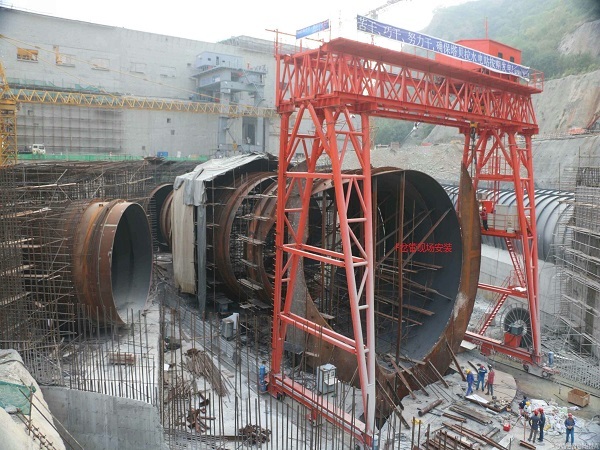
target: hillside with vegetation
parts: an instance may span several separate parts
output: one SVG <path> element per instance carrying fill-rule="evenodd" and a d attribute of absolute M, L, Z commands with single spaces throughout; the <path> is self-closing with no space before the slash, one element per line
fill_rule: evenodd
<path fill-rule="evenodd" d="M 597 41 L 600 25 L 600 0 L 478 0 L 455 6 L 442 8 L 437 10 L 430 24 L 423 33 L 450 41 L 485 38 L 487 25 L 489 38 L 512 46 L 522 50 L 522 58 L 523 64 L 544 72 L 546 80 L 558 79 L 572 75 L 578 75 L 600 70 L 599 45 Z M 414 124 L 386 119 L 372 119 L 374 144 L 388 145 L 392 142 L 407 143 L 414 140 Z M 592 44 L 578 46 L 577 42 L 586 41 L 580 37 L 583 32 Z M 558 125 L 552 123 L 552 128 L 559 129 Z"/>
<path fill-rule="evenodd" d="M 561 53 L 560 46 L 562 40 L 584 23 L 600 19 L 600 2 L 596 0 L 479 0 L 437 10 L 430 24 L 423 32 L 427 34 L 447 40 L 454 41 L 461 39 L 476 39 L 485 38 L 485 24 L 487 19 L 488 37 L 522 50 L 523 64 L 544 72 L 546 80 L 574 74 L 587 73 L 600 68 L 600 60 L 589 52 Z"/>

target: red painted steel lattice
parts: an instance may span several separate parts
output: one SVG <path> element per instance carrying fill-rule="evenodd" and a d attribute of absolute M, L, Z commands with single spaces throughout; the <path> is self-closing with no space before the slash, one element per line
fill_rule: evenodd
<path fill-rule="evenodd" d="M 484 181 L 497 190 L 506 185 L 514 187 L 517 199 L 519 228 L 511 233 L 491 229 L 483 233 L 521 241 L 522 254 L 516 268 L 522 272 L 521 289 L 510 291 L 527 299 L 531 316 L 533 344 L 532 351 L 511 348 L 486 337 L 472 334 L 468 337 L 482 345 L 534 363 L 540 359 L 537 246 L 535 222 L 531 136 L 538 131 L 531 99 L 532 94 L 541 92 L 543 77 L 535 71 L 529 84 L 450 66 L 425 58 L 340 38 L 324 44 L 320 48 L 291 55 L 278 54 L 277 105 L 281 118 L 281 132 L 278 181 L 279 185 L 278 200 L 276 234 L 276 266 L 272 349 L 273 353 L 270 389 L 273 393 L 289 395 L 369 444 L 373 436 L 375 407 L 375 359 L 373 279 L 373 245 L 369 117 L 375 116 L 457 127 L 465 136 L 463 164 L 471 169 L 475 186 Z M 286 377 L 281 369 L 286 332 L 290 326 L 317 337 L 356 356 L 364 410 L 364 425 L 349 422 L 342 411 L 337 411 L 318 396 Z M 337 267 L 346 274 L 354 336 L 348 337 L 316 323 L 294 312 L 294 296 L 299 293 L 298 270 L 304 258 Z M 310 197 L 313 183 L 321 178 L 333 181 L 342 249 L 333 249 L 306 244 Z M 361 169 L 351 174 L 342 172 L 343 161 L 350 152 L 355 154 Z M 347 206 L 351 194 L 360 197 L 361 214 L 347 215 Z M 298 152 L 306 158 L 305 170 L 290 170 L 290 164 Z M 309 118 L 312 122 L 312 132 L 300 131 L 301 120 Z M 505 288 L 480 284 L 480 288 L 502 293 Z M 329 170 L 316 170 L 323 157 L 327 160 Z"/>

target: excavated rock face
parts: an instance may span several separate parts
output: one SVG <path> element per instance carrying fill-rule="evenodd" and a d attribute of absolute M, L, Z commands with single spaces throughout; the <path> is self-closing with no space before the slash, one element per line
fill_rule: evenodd
<path fill-rule="evenodd" d="M 595 21 L 585 23 L 580 26 L 573 32 L 565 36 L 562 40 L 559 46 L 559 51 L 564 54 L 579 54 L 588 53 L 595 57 L 600 57 L 600 47 L 597 42 L 600 42 L 600 19 Z"/>

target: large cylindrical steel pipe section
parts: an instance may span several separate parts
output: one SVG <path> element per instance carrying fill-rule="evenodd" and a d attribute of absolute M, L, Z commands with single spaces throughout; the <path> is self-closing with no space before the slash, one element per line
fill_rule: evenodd
<path fill-rule="evenodd" d="M 152 234 L 156 247 L 161 250 L 165 251 L 169 251 L 171 246 L 171 222 L 170 218 L 173 193 L 173 183 L 165 183 L 157 186 L 151 191 L 145 203 L 142 205 L 146 211 L 148 216 Z"/>
<path fill-rule="evenodd" d="M 451 362 L 449 348 L 457 352 L 473 308 L 478 279 L 480 258 L 480 232 L 476 198 L 468 173 L 464 172 L 462 180 L 463 198 L 460 215 L 456 212 L 446 192 L 432 177 L 420 172 L 390 168 L 373 170 L 373 186 L 375 249 L 375 283 L 378 371 L 383 386 L 391 385 L 400 386 L 391 398 L 408 393 L 407 387 L 394 381 L 396 373 L 388 355 L 392 355 L 398 366 L 413 366 L 412 361 L 420 361 L 427 365 L 418 368 L 428 379 L 436 379 L 429 361 L 443 374 Z M 277 188 L 272 173 L 258 173 L 237 181 L 227 189 L 223 186 L 213 222 L 219 225 L 214 230 L 215 271 L 234 301 L 252 297 L 268 304 L 272 299 L 274 228 Z M 294 308 L 296 313 L 343 334 L 352 335 L 352 323 L 347 299 L 345 270 L 304 259 L 294 290 Z M 313 185 L 307 236 L 309 244 L 332 249 L 341 248 L 337 225 L 337 209 L 330 180 Z M 313 336 L 295 336 L 290 332 L 287 337 L 304 348 L 307 362 L 312 367 L 329 362 L 336 364 L 341 378 L 349 382 L 356 367 L 356 357 L 339 350 Z M 360 198 L 350 197 L 349 215 L 358 214 Z M 380 415 L 385 416 L 388 409 L 380 402 Z M 356 236 L 362 232 L 359 225 L 353 225 Z M 292 197 L 289 209 L 297 207 Z"/>
<path fill-rule="evenodd" d="M 444 373 L 451 363 L 451 351 L 457 352 L 464 335 L 473 307 L 478 283 L 481 239 L 477 201 L 468 172 L 463 170 L 461 178 L 462 201 L 458 213 L 441 185 L 425 173 L 394 168 L 373 169 L 372 187 L 375 264 L 375 310 L 377 369 L 380 390 L 395 386 L 394 392 L 388 392 L 388 398 L 401 398 L 408 393 L 408 387 L 396 379 L 398 370 L 408 371 L 416 364 L 424 381 L 436 379 L 436 371 Z M 207 211 L 207 262 L 219 287 L 234 301 L 255 301 L 264 308 L 272 303 L 274 268 L 274 237 L 277 183 L 273 172 L 255 172 L 227 178 L 211 187 L 210 207 Z M 301 263 L 295 286 L 287 286 L 293 293 L 292 312 L 349 337 L 353 337 L 353 323 L 348 302 L 346 271 L 336 266 L 305 258 Z M 336 251 L 341 249 L 338 210 L 331 180 L 322 180 L 313 184 L 309 217 L 304 234 L 308 245 Z M 350 383 L 357 366 L 356 355 L 342 351 L 313 335 L 288 331 L 287 338 L 295 347 L 304 349 L 305 363 L 313 368 L 331 362 L 338 367 L 338 377 Z M 361 198 L 355 195 L 348 199 L 348 217 L 358 217 L 361 213 Z M 293 211 L 299 207 L 300 193 L 291 193 L 286 207 Z M 352 233 L 359 238 L 365 231 L 362 220 L 352 220 Z M 391 410 L 382 397 L 378 400 L 378 416 L 385 417 Z M 288 219 L 293 226 L 296 214 L 290 213 Z M 361 278 L 361 269 L 357 267 L 355 277 Z M 406 379 L 415 380 L 407 374 Z"/>
<path fill-rule="evenodd" d="M 408 393 L 408 387 L 395 380 L 397 368 L 408 370 L 417 362 L 422 379 L 435 380 L 436 375 L 429 362 L 441 373 L 445 372 L 451 361 L 450 350 L 457 351 L 465 332 L 474 304 L 480 264 L 480 234 L 476 200 L 468 173 L 463 174 L 463 198 L 460 215 L 456 213 L 450 200 L 441 185 L 424 173 L 394 169 L 375 169 L 372 180 L 374 211 L 373 218 L 375 250 L 375 299 L 376 351 L 378 355 L 377 376 L 381 389 L 389 390 L 388 386 L 397 386 L 396 392 L 389 392 L 387 398 L 401 398 Z M 353 332 L 346 292 L 346 271 L 333 267 L 327 268 L 304 261 L 303 274 L 292 288 L 294 293 L 293 313 L 304 315 L 320 325 L 351 337 Z M 313 367 L 330 362 L 337 366 L 340 379 L 351 382 L 357 366 L 356 357 L 330 345 L 313 336 L 287 332 L 296 345 L 305 345 L 308 364 Z M 336 234 L 335 216 L 324 207 L 327 219 L 322 231 L 328 249 L 341 248 Z M 385 417 L 391 409 L 383 396 L 378 398 L 378 415 Z M 358 214 L 360 199 L 350 197 L 348 217 Z M 353 232 L 357 237 L 363 232 L 360 225 L 353 225 Z M 404 377 L 414 384 L 414 379 L 408 374 Z M 293 199 L 288 208 L 297 207 Z"/>
<path fill-rule="evenodd" d="M 209 255 L 212 263 L 215 268 L 215 276 L 224 283 L 224 290 L 235 300 L 244 300 L 255 295 L 258 291 L 262 291 L 262 287 L 250 280 L 249 274 L 256 266 L 255 262 L 249 261 L 246 254 L 246 245 L 256 246 L 262 244 L 251 231 L 250 224 L 259 217 L 256 210 L 264 198 L 268 198 L 265 194 L 275 183 L 276 174 L 270 172 L 257 172 L 249 174 L 245 174 L 235 179 L 232 187 L 221 191 L 212 215 L 213 222 L 211 231 L 208 235 L 208 240 L 212 250 Z"/>
<path fill-rule="evenodd" d="M 146 213 L 140 205 L 122 200 L 105 201 L 95 200 L 89 203 L 72 205 L 67 211 L 68 236 L 72 236 L 70 251 L 72 270 L 72 279 L 78 301 L 88 308 L 90 316 L 102 323 L 110 323 L 123 324 L 129 313 L 143 309 L 149 293 L 152 269 L 152 237 Z"/>

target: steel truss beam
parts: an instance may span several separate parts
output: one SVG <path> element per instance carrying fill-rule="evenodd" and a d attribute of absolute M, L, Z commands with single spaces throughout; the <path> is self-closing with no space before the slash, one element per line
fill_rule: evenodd
<path fill-rule="evenodd" d="M 17 163 L 18 150 L 17 145 L 17 131 L 16 108 L 16 103 L 10 94 L 10 90 L 5 77 L 3 66 L 0 63 L 0 167 Z"/>
<path fill-rule="evenodd" d="M 11 95 L 16 101 L 26 103 L 33 103 L 52 104 L 64 106 L 80 106 L 97 108 L 114 109 L 157 110 L 165 111 L 225 115 L 231 117 L 237 117 L 241 116 L 274 118 L 276 114 L 275 109 L 245 105 L 230 105 L 208 102 L 197 102 L 184 100 L 162 99 L 131 96 L 124 96 L 119 94 L 101 93 L 65 92 L 25 88 L 11 89 Z"/>
<path fill-rule="evenodd" d="M 278 110 L 295 110 L 297 100 L 309 97 L 315 106 L 335 105 L 341 102 L 374 115 L 458 127 L 468 127 L 473 122 L 481 126 L 500 128 L 513 127 L 520 132 L 536 133 L 538 129 L 531 100 L 531 94 L 541 92 L 541 82 L 538 78 L 528 85 L 445 65 L 429 59 L 343 39 L 335 39 L 318 49 L 280 57 L 283 63 L 280 86 L 277 94 Z"/>

